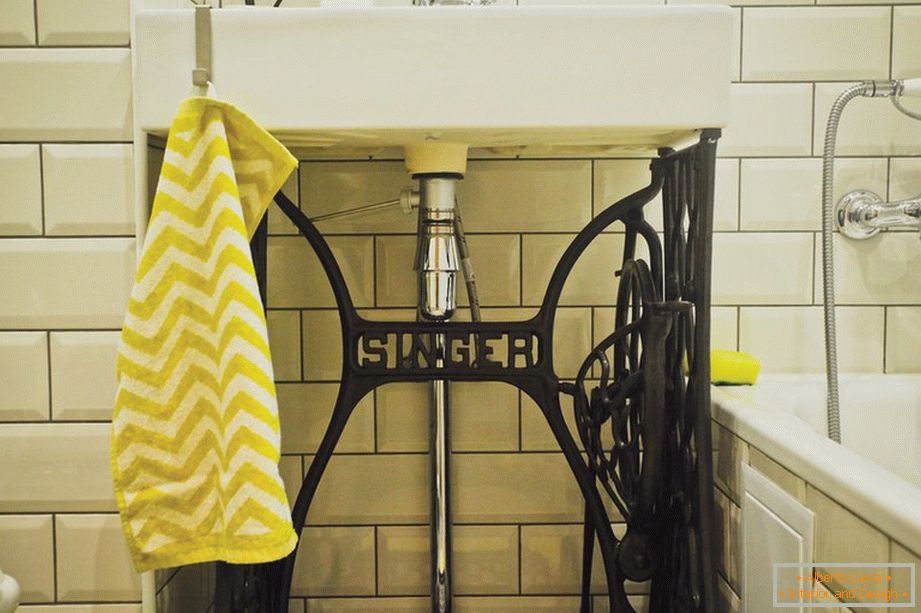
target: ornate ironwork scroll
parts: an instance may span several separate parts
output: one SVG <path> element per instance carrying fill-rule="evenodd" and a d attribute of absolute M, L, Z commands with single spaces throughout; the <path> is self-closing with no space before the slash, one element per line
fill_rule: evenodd
<path fill-rule="evenodd" d="M 385 383 L 439 379 L 459 381 L 500 381 L 518 387 L 534 400 L 546 418 L 585 499 L 585 547 L 581 612 L 591 611 L 590 587 L 593 544 L 599 544 L 608 590 L 609 610 L 615 613 L 633 612 L 624 588 L 625 580 L 651 581 L 650 611 L 657 613 L 713 613 L 717 610 L 713 551 L 709 376 L 710 267 L 714 170 L 718 130 L 704 130 L 699 142 L 681 151 L 661 150 L 651 164 L 651 184 L 603 210 L 573 239 L 554 270 L 537 314 L 529 320 L 512 322 L 379 322 L 366 320 L 357 314 L 342 274 L 327 243 L 308 218 L 281 193 L 275 200 L 316 252 L 332 288 L 339 311 L 343 345 L 341 385 L 330 423 L 305 477 L 292 512 L 296 530 L 300 531 L 327 464 L 355 406 L 368 392 Z M 621 266 L 614 329 L 585 359 L 575 382 L 564 382 L 555 374 L 552 349 L 555 317 L 565 280 L 590 243 L 615 221 L 625 224 L 625 247 Z M 284 560 L 247 569 L 235 582 L 243 592 L 233 613 L 286 613 L 296 551 Z M 572 395 L 579 439 L 587 453 L 582 455 L 562 415 L 560 394 Z M 644 219 L 644 207 L 662 193 L 664 238 Z M 602 496 L 610 498 L 628 526 L 624 537 L 616 538 Z"/>

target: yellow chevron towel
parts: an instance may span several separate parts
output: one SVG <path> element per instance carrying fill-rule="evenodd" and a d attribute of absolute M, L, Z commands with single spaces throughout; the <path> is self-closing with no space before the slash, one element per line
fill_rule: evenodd
<path fill-rule="evenodd" d="M 265 320 L 248 243 L 272 198 L 298 162 L 278 141 L 232 105 L 207 97 L 184 100 L 171 127 L 144 246 L 121 337 L 117 367 L 119 383 L 113 418 L 111 453 L 113 480 L 123 527 L 137 571 L 218 560 L 240 563 L 265 562 L 282 558 L 297 545 L 287 499 L 279 473 L 280 439 L 277 404 Z"/>

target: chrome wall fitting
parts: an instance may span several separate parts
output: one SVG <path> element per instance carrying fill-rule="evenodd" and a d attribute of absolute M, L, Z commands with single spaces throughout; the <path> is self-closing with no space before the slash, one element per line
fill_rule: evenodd
<path fill-rule="evenodd" d="M 715 158 L 719 130 L 704 130 L 699 143 L 681 151 L 663 150 L 651 164 L 651 184 L 603 210 L 572 240 L 554 270 L 537 314 L 527 321 L 456 322 L 452 321 L 373 322 L 358 315 L 341 271 L 329 247 L 312 222 L 281 193 L 275 200 L 311 245 L 325 271 L 338 305 L 343 342 L 341 385 L 329 425 L 306 474 L 292 512 L 295 529 L 302 530 L 318 485 L 354 408 L 366 394 L 383 384 L 402 381 L 499 381 L 517 387 L 534 400 L 548 422 L 586 502 L 583 611 L 591 612 L 591 558 L 597 540 L 607 583 L 607 604 L 611 613 L 633 613 L 624 584 L 629 579 L 649 581 L 651 613 L 717 613 L 710 420 L 710 279 Z M 574 266 L 594 239 L 616 221 L 625 224 L 625 244 L 619 272 L 598 262 L 598 272 L 622 275 L 613 330 L 587 357 L 576 383 L 562 382 L 553 367 L 554 324 L 563 287 Z M 230 613 L 286 613 L 297 551 L 282 560 L 246 570 L 248 593 L 237 601 L 257 604 Z M 578 431 L 587 455 L 583 455 L 572 436 L 561 409 L 561 393 L 574 397 Z M 643 208 L 662 194 L 664 239 L 645 221 Z M 620 540 L 614 534 L 602 495 L 609 497 L 627 521 L 627 534 Z M 585 376 L 597 364 L 604 375 L 599 383 Z M 641 240 L 649 254 L 648 262 L 635 258 Z M 615 438 L 613 447 L 602 442 L 602 432 Z"/>
<path fill-rule="evenodd" d="M 863 190 L 855 190 L 842 197 L 836 205 L 835 216 L 837 227 L 849 238 L 859 240 L 867 239 L 875 235 L 882 229 L 887 228 L 906 227 L 921 228 L 921 195 L 915 198 L 891 202 L 886 202 L 874 192 Z"/>

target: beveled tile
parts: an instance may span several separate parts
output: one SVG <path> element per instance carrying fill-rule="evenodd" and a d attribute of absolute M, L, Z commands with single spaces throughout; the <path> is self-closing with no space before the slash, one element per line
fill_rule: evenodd
<path fill-rule="evenodd" d="M 132 146 L 127 144 L 47 144 L 42 146 L 42 153 L 46 233 L 50 235 L 131 235 L 135 232 Z"/>
<path fill-rule="evenodd" d="M 37 5 L 39 44 L 60 46 L 127 45 L 129 41 L 129 18 L 130 6 L 126 0 L 36 0 Z"/>
<path fill-rule="evenodd" d="M 40 235 L 42 231 L 42 193 L 39 145 L 0 145 L 0 235 Z M 5 3 L 14 6 L 20 2 Z"/>
<path fill-rule="evenodd" d="M 131 72 L 130 51 L 125 48 L 76 49 L 72 48 L 32 48 L 14 49 L 0 49 L 0 82 L 16 82 L 18 95 L 0 98 L 0 141 L 51 141 L 55 140 L 126 141 L 132 139 Z"/>
<path fill-rule="evenodd" d="M 744 15 L 744 36 L 742 64 L 742 79 L 760 81 L 883 79 L 888 77 L 890 41 L 890 10 L 886 7 L 811 7 L 781 8 L 747 8 Z"/>
<path fill-rule="evenodd" d="M 49 415 L 48 356 L 46 332 L 0 332 L 0 421 L 26 421 L 47 420 Z"/>
<path fill-rule="evenodd" d="M 921 139 L 921 123 L 894 110 L 890 104 L 880 104 L 878 99 L 859 97 L 849 103 L 840 121 L 837 137 L 836 155 L 842 156 L 917 155 L 917 144 Z M 815 88 L 814 151 L 817 155 L 822 151 L 827 119 L 832 103 L 851 83 L 816 83 Z"/>
<path fill-rule="evenodd" d="M 449 385 L 449 426 L 452 451 L 504 451 L 518 449 L 518 391 L 507 384 L 490 382 L 465 383 L 456 382 Z M 427 383 L 395 383 L 382 386 L 376 391 L 378 452 L 423 452 L 429 450 L 430 426 L 430 389 Z"/>
<path fill-rule="evenodd" d="M 34 0 L 6 0 L 0 7 L 0 45 L 9 46 L 26 46 L 35 44 Z"/>
<path fill-rule="evenodd" d="M 527 394 L 522 394 L 521 401 L 521 450 L 526 451 L 545 451 L 560 452 L 560 447 L 544 415 L 536 403 Z M 582 448 L 575 424 L 572 406 L 572 398 L 564 394 L 561 399 L 562 413 L 572 436 L 578 446 Z"/>
<path fill-rule="evenodd" d="M 507 384 L 494 382 L 467 383 L 459 382 L 450 385 L 450 405 L 449 428 L 452 448 L 453 452 L 474 451 L 507 451 L 516 450 L 518 445 L 519 415 L 519 395 L 517 389 Z"/>
<path fill-rule="evenodd" d="M 510 306 L 520 304 L 519 278 L 520 248 L 518 237 L 514 235 L 467 235 L 471 260 L 476 277 L 480 303 L 485 306 Z M 417 304 L 417 273 L 412 270 L 417 241 L 415 236 L 383 236 L 377 238 L 377 303 L 384 307 L 408 307 Z M 466 288 L 460 274 L 457 280 L 457 304 L 467 304 Z"/>
<path fill-rule="evenodd" d="M 540 612 L 567 613 L 576 613 L 579 609 L 579 597 L 556 596 L 538 597 L 509 596 L 507 597 L 458 597 L 455 602 L 455 608 L 458 613 L 512 613 L 519 612 L 536 613 Z"/>
<path fill-rule="evenodd" d="M 22 602 L 50 602 L 54 600 L 54 580 L 53 523 L 51 515 L 2 515 L 0 519 L 0 541 L 3 545 L 0 549 L 0 568 L 6 574 L 15 578 L 20 585 Z"/>
<path fill-rule="evenodd" d="M 649 185 L 650 181 L 650 160 L 642 159 L 599 159 L 594 161 L 594 198 L 593 211 L 596 216 L 607 207 L 614 204 L 623 198 Z M 646 218 L 658 231 L 662 231 L 662 195 L 658 195 L 644 207 Z M 619 232 L 624 230 L 623 225 L 619 223 L 608 229 Z"/>
<path fill-rule="evenodd" d="M 302 347 L 300 314 L 296 311 L 288 311 L 268 310 L 266 316 L 274 375 L 276 381 L 299 381 L 301 377 L 301 351 Z"/>
<path fill-rule="evenodd" d="M 370 527 L 306 527 L 302 533 L 295 565 L 292 592 L 293 596 L 345 595 L 374 595 L 375 559 L 374 529 Z"/>
<path fill-rule="evenodd" d="M 57 592 L 59 600 L 82 602 L 127 601 L 138 600 L 140 596 L 140 576 L 134 572 L 118 515 L 57 515 L 56 520 L 56 564 Z"/>
<path fill-rule="evenodd" d="M 637 613 L 648 613 L 649 609 L 649 600 L 647 596 L 634 595 L 636 596 L 628 596 L 628 601 Z M 597 613 L 609 613 L 609 605 L 607 597 L 603 596 L 595 596 L 593 600 L 593 611 Z"/>
<path fill-rule="evenodd" d="M 169 569 L 163 572 L 169 573 L 168 581 L 162 589 L 158 589 L 156 596 L 157 613 L 182 613 L 186 611 L 207 611 L 213 602 L 216 590 L 216 563 L 202 563 L 184 566 L 174 569 Z"/>
<path fill-rule="evenodd" d="M 558 453 L 531 453 L 527 454 L 455 454 L 451 486 L 453 491 L 453 516 L 456 523 L 564 522 L 581 520 L 583 513 L 582 498 L 575 480 L 562 455 Z"/>
<path fill-rule="evenodd" d="M 117 386 L 116 361 L 120 332 L 54 332 L 50 333 L 52 413 L 54 420 L 111 420 Z"/>
<path fill-rule="evenodd" d="M 301 599 L 289 599 L 288 613 L 305 613 L 305 600 Z M 311 611 L 315 610 L 312 607 Z"/>
<path fill-rule="evenodd" d="M 506 594 L 518 592 L 518 528 L 514 526 L 456 526 L 452 533 L 452 568 L 455 594 Z M 378 529 L 378 588 L 381 595 L 428 595 L 430 588 L 430 565 L 431 561 L 430 530 L 429 526 L 388 526 Z"/>
<path fill-rule="evenodd" d="M 300 237 L 269 237 L 268 254 L 268 306 L 276 308 L 309 307 L 335 307 L 333 294 L 319 261 L 307 242 Z M 358 306 L 369 306 L 373 304 L 373 237 L 342 236 L 329 238 L 329 245 L 343 273 L 354 303 Z"/>
<path fill-rule="evenodd" d="M 407 173 L 403 162 L 358 161 L 354 162 L 303 162 L 300 167 L 300 177 L 302 192 L 302 209 L 308 216 L 318 216 L 397 198 L 404 187 L 413 186 L 414 183 Z M 406 214 L 399 205 L 387 209 L 321 222 L 317 226 L 326 234 L 349 233 L 415 233 L 417 213 Z"/>
<path fill-rule="evenodd" d="M 889 199 L 894 200 L 914 198 L 921 194 L 921 158 L 891 158 L 890 163 L 889 186 Z"/>
<path fill-rule="evenodd" d="M 800 502 L 805 504 L 806 494 L 806 485 L 805 481 L 785 468 L 755 447 L 749 446 L 749 454 L 751 466 L 757 470 Z"/>
<path fill-rule="evenodd" d="M 757 357 L 761 362 L 763 372 L 825 372 L 824 315 L 822 306 L 808 307 L 744 307 L 740 309 L 739 342 L 740 349 Z M 840 370 L 848 372 L 883 372 L 884 307 L 837 307 L 838 332 L 837 337 Z"/>
<path fill-rule="evenodd" d="M 305 380 L 323 380 L 328 381 L 337 380 L 341 377 L 342 363 L 342 340 L 339 315 L 337 310 L 310 310 L 302 312 L 303 374 Z"/>
<path fill-rule="evenodd" d="M 742 160 L 741 219 L 741 229 L 746 230 L 774 231 L 803 230 L 817 231 L 821 229 L 822 161 L 818 158 L 769 158 Z M 833 201 L 837 202 L 845 193 L 855 189 L 864 189 L 873 191 L 885 197 L 887 186 L 887 165 L 885 159 L 838 159 L 835 164 L 835 187 L 833 191 Z"/>
<path fill-rule="evenodd" d="M 727 156 L 787 155 L 792 156 L 810 155 L 811 151 L 812 119 L 812 84 L 737 83 L 731 86 L 729 127 L 725 131 L 720 143 L 720 155 Z"/>
<path fill-rule="evenodd" d="M 5 467 L 0 473 L 0 512 L 90 512 L 109 511 L 115 509 L 110 470 L 109 445 L 110 426 L 106 424 L 38 424 L 20 425 L 0 425 L 0 466 Z"/>
<path fill-rule="evenodd" d="M 121 327 L 129 294 L 134 280 L 135 240 L 126 238 L 94 239 L 23 239 L 0 241 L 0 278 L 4 278 L 4 299 L 0 303 L 0 326 L 8 328 L 80 328 Z"/>
<path fill-rule="evenodd" d="M 614 273 L 620 269 L 623 247 L 623 234 L 605 234 L 595 239 L 581 256 L 565 283 L 560 303 L 564 305 L 613 305 L 616 301 L 617 278 Z M 554 269 L 573 236 L 564 234 L 545 234 L 541 235 L 525 235 L 522 239 L 523 284 L 522 291 L 522 302 L 526 305 L 537 305 L 541 302 Z"/>
<path fill-rule="evenodd" d="M 270 235 L 297 235 L 300 231 L 296 227 L 281 210 L 277 205 L 272 204 L 268 208 L 267 214 L 268 220 L 268 231 Z M 296 169 L 288 178 L 283 186 L 281 191 L 295 204 L 299 204 L 299 196 L 298 173 Z"/>
<path fill-rule="evenodd" d="M 297 455 L 284 455 L 280 457 L 279 466 L 279 472 L 283 482 L 290 507 L 294 505 L 297 495 L 300 490 L 303 480 L 304 469 L 301 456 Z"/>
<path fill-rule="evenodd" d="M 522 592 L 526 594 L 559 594 L 570 593 L 577 594 L 581 591 L 583 530 L 582 525 L 530 525 L 521 527 L 521 569 Z M 603 593 L 606 588 L 603 565 L 600 559 L 599 550 L 596 543 L 592 571 L 592 593 Z"/>
<path fill-rule="evenodd" d="M 715 349 L 737 349 L 737 309 L 733 307 L 711 307 L 711 346 Z M 594 335 L 593 344 L 597 345 L 607 336 L 614 332 L 614 308 L 601 307 L 593 309 L 594 315 Z"/>
<path fill-rule="evenodd" d="M 594 211 L 595 215 L 624 197 L 647 186 L 650 181 L 649 160 L 617 159 L 600 159 L 594 161 Z M 714 206 L 714 229 L 718 231 L 735 230 L 738 225 L 738 177 L 739 161 L 734 159 L 719 159 L 716 163 Z M 644 207 L 646 218 L 659 232 L 663 229 L 662 212 L 662 200 L 660 195 Z M 612 231 L 623 232 L 623 225 L 618 223 L 611 227 Z"/>
<path fill-rule="evenodd" d="M 335 381 L 340 379 L 342 364 L 342 346 L 340 322 L 337 310 L 309 310 L 302 313 L 303 325 L 302 330 L 304 370 L 304 379 L 310 381 Z M 358 309 L 359 315 L 371 321 L 415 321 L 416 315 L 415 310 L 403 309 Z"/>
<path fill-rule="evenodd" d="M 810 304 L 812 300 L 813 266 L 813 235 L 808 233 L 718 233 L 713 236 L 713 303 L 717 305 L 738 304 Z"/>
<path fill-rule="evenodd" d="M 282 383 L 277 386 L 280 418 L 282 430 L 282 443 L 281 448 L 283 453 L 315 453 L 326 430 L 336 401 L 339 385 L 334 383 Z M 374 452 L 374 414 L 372 397 L 368 395 L 360 401 L 354 410 L 336 448 L 338 453 L 353 452 Z"/>
<path fill-rule="evenodd" d="M 400 598 L 341 598 L 307 599 L 307 606 L 310 613 L 428 613 L 432 610 L 430 598 L 410 597 Z"/>
<path fill-rule="evenodd" d="M 893 78 L 912 78 L 921 74 L 921 41 L 919 41 L 918 33 L 921 29 L 921 7 L 915 6 L 893 8 L 892 74 Z M 911 105 L 911 100 L 906 103 Z M 910 108 L 916 108 L 913 104 Z"/>
<path fill-rule="evenodd" d="M 886 373 L 914 373 L 921 372 L 921 345 L 913 341 L 915 333 L 921 323 L 921 307 L 891 307 L 887 307 L 886 348 Z"/>
<path fill-rule="evenodd" d="M 381 525 L 415 523 L 420 524 L 428 522 L 430 504 L 429 457 L 425 454 L 406 455 L 389 454 L 385 455 L 334 455 L 320 484 L 307 519 L 308 524 L 376 524 Z M 313 457 L 305 457 L 305 468 L 309 467 Z"/>
<path fill-rule="evenodd" d="M 590 352 L 592 348 L 592 316 L 591 309 L 585 308 L 561 308 L 557 312 L 554 330 L 554 369 L 561 378 L 573 378 L 577 375 L 583 360 Z"/>
<path fill-rule="evenodd" d="M 721 425 L 713 421 L 714 482 L 735 504 L 740 505 L 741 479 L 741 464 L 747 464 L 749 460 L 749 444 Z"/>
<path fill-rule="evenodd" d="M 470 232 L 484 231 L 497 232 L 577 231 L 590 220 L 592 213 L 592 183 L 591 162 L 586 160 L 485 160 L 469 162 L 466 178 L 459 184 L 458 193 L 465 229 Z M 476 258 L 476 249 L 471 244 L 471 256 Z"/>
<path fill-rule="evenodd" d="M 861 241 L 850 240 L 836 233 L 834 240 L 835 284 L 836 300 L 838 305 L 857 304 L 916 304 L 921 302 L 921 277 L 915 274 L 921 264 L 921 250 L 917 249 L 917 235 L 913 232 L 889 232 Z M 815 249 L 815 296 L 820 300 L 823 290 L 821 268 L 821 241 L 817 239 Z"/>

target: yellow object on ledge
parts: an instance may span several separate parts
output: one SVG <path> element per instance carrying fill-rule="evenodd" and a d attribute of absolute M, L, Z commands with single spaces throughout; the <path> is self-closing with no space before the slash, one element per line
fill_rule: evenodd
<path fill-rule="evenodd" d="M 727 350 L 711 350 L 711 382 L 715 385 L 752 385 L 756 382 L 760 369 L 760 362 L 753 356 L 743 352 Z"/>

